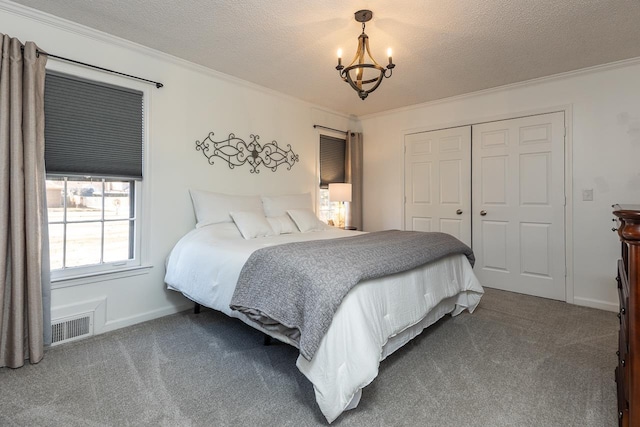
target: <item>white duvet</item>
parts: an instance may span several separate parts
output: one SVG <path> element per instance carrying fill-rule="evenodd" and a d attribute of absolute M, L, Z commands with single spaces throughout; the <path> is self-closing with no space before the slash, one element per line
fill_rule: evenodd
<path fill-rule="evenodd" d="M 361 390 L 377 376 L 379 363 L 385 358 L 447 313 L 456 315 L 466 309 L 472 312 L 479 302 L 483 292 L 465 255 L 454 255 L 406 272 L 359 283 L 349 292 L 336 312 L 333 321 L 311 362 L 299 355 L 296 366 L 313 384 L 318 405 L 328 421 L 332 423 L 344 410 L 356 407 L 361 397 Z M 242 320 L 246 323 L 292 345 L 296 344 L 281 333 L 265 330 L 242 314 L 230 309 L 229 305 L 242 267 L 252 252 L 262 247 L 297 241 L 338 238 L 353 235 L 359 232 L 334 229 L 318 232 L 289 234 L 244 240 L 233 223 L 222 223 L 192 230 L 177 243 L 168 258 L 165 281 L 170 289 L 179 291 L 193 301 Z"/>

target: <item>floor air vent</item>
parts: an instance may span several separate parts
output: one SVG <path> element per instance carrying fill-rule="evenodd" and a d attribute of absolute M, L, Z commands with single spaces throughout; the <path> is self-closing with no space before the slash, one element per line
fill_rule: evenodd
<path fill-rule="evenodd" d="M 89 312 L 74 316 L 59 319 L 55 319 L 52 323 L 52 341 L 51 346 L 56 345 L 77 340 L 93 335 L 93 312 Z"/>

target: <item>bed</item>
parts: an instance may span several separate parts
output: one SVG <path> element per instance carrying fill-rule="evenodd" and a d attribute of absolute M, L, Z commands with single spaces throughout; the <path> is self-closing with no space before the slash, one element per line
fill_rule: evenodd
<path fill-rule="evenodd" d="M 377 376 L 380 362 L 446 314 L 457 315 L 466 309 L 471 313 L 479 303 L 483 291 L 474 274 L 468 258 L 462 254 L 453 254 L 412 269 L 383 277 L 361 281 L 350 289 L 336 309 L 331 322 L 311 357 L 299 356 L 295 365 L 313 383 L 317 404 L 330 424 L 343 412 L 358 405 L 364 388 Z M 262 323 L 241 311 L 233 310 L 230 306 L 245 264 L 256 251 L 289 243 L 358 237 L 364 233 L 338 229 L 322 224 L 311 210 L 310 194 L 272 197 L 233 196 L 197 191 L 191 191 L 197 221 L 196 228 L 180 239 L 167 258 L 165 281 L 169 289 L 178 291 L 196 303 L 222 312 L 236 318 L 274 338 L 299 348 L 300 342 L 292 329 L 277 323 Z"/>

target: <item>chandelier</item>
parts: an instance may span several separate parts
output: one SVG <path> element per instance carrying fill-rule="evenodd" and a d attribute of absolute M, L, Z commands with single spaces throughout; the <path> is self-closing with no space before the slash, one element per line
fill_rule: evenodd
<path fill-rule="evenodd" d="M 369 10 L 360 10 L 355 13 L 355 20 L 362 23 L 362 32 L 358 39 L 358 46 L 354 57 L 350 64 L 346 67 L 342 65 L 342 50 L 338 49 L 338 64 L 336 68 L 339 72 L 340 77 L 358 92 L 359 97 L 363 100 L 381 84 L 383 77 L 388 78 L 392 76 L 392 71 L 395 66 L 392 61 L 392 55 L 390 47 L 387 51 L 388 60 L 389 62 L 385 69 L 374 60 L 370 52 L 369 45 L 369 39 L 365 32 L 365 23 L 372 19 L 372 12 Z M 368 58 L 368 64 L 365 60 L 365 51 Z"/>

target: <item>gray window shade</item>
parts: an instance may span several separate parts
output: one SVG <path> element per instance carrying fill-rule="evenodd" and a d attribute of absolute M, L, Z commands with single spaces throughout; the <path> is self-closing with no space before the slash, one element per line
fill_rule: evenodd
<path fill-rule="evenodd" d="M 345 153 L 346 141 L 343 139 L 335 138 L 323 135 L 320 135 L 320 188 L 328 188 L 328 183 L 341 183 L 345 182 Z"/>
<path fill-rule="evenodd" d="M 143 96 L 142 92 L 47 72 L 45 84 L 45 167 L 48 174 L 118 177 L 137 179 L 142 179 L 143 139 Z"/>

